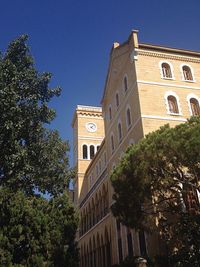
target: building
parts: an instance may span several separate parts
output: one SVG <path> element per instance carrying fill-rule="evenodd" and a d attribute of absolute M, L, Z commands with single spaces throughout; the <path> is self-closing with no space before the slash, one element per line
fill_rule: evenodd
<path fill-rule="evenodd" d="M 108 72 L 101 102 L 102 108 L 98 107 L 78 106 L 74 114 L 72 125 L 74 132 L 74 163 L 77 169 L 77 176 L 75 180 L 75 202 L 80 211 L 81 220 L 79 229 L 78 240 L 80 249 L 81 267 L 108 267 L 120 262 L 128 255 L 154 255 L 162 253 L 163 248 L 158 237 L 151 236 L 143 232 L 138 233 L 120 224 L 112 215 L 109 208 L 112 203 L 113 190 L 109 178 L 112 171 L 118 163 L 129 145 L 136 143 L 148 133 L 157 129 L 168 122 L 172 126 L 184 122 L 192 115 L 200 114 L 200 52 L 172 48 L 155 45 L 138 43 L 138 31 L 132 31 L 127 41 L 122 44 L 114 43 L 111 51 Z"/>

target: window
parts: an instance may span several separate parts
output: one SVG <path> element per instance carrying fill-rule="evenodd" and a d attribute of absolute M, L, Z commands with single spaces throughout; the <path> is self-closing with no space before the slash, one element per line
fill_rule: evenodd
<path fill-rule="evenodd" d="M 126 75 L 124 78 L 124 91 L 126 92 L 128 89 L 128 80 Z"/>
<path fill-rule="evenodd" d="M 119 96 L 117 92 L 116 97 L 116 106 L 118 109 L 119 105 Z"/>
<path fill-rule="evenodd" d="M 194 115 L 200 115 L 200 108 L 198 100 L 194 98 L 191 98 L 190 100 L 190 104 L 192 115 L 196 116 Z"/>
<path fill-rule="evenodd" d="M 119 221 L 117 219 L 116 221 L 117 234 L 118 242 L 118 250 L 119 262 L 121 263 L 123 259 L 122 245 L 121 234 L 121 226 Z"/>
<path fill-rule="evenodd" d="M 128 252 L 128 256 L 131 257 L 133 256 L 133 247 L 132 236 L 130 228 L 127 228 L 127 240 Z"/>
<path fill-rule="evenodd" d="M 112 117 L 112 109 L 110 105 L 109 110 L 109 118 L 111 121 Z"/>
<path fill-rule="evenodd" d="M 164 64 L 163 62 L 161 66 L 162 70 L 162 77 L 165 78 L 172 78 L 172 73 L 171 68 L 169 64 L 164 62 Z"/>
<path fill-rule="evenodd" d="M 127 128 L 128 126 L 128 129 L 131 125 L 131 117 L 130 108 L 128 108 L 126 112 Z"/>
<path fill-rule="evenodd" d="M 147 255 L 146 242 L 145 234 L 143 230 L 140 230 L 139 233 L 139 238 L 140 252 L 141 256 L 145 256 Z"/>
<path fill-rule="evenodd" d="M 192 212 L 196 212 L 200 209 L 200 205 L 197 192 L 197 189 L 191 185 L 189 185 L 185 184 L 184 186 L 183 184 L 183 197 L 184 201 L 187 211 Z"/>
<path fill-rule="evenodd" d="M 88 157 L 88 149 L 87 145 L 83 145 L 83 159 L 87 159 Z"/>
<path fill-rule="evenodd" d="M 111 136 L 111 150 L 113 153 L 114 149 L 114 138 L 112 134 Z"/>
<path fill-rule="evenodd" d="M 97 152 L 99 150 L 100 146 L 101 145 L 97 145 Z"/>
<path fill-rule="evenodd" d="M 170 94 L 167 98 L 169 110 L 170 113 L 179 114 L 178 106 L 176 97 L 171 95 Z"/>
<path fill-rule="evenodd" d="M 184 80 L 189 81 L 193 81 L 193 77 L 192 72 L 189 66 L 184 65 L 182 68 L 183 76 Z"/>
<path fill-rule="evenodd" d="M 107 159 L 106 158 L 106 153 L 104 153 L 104 166 L 106 166 Z"/>
<path fill-rule="evenodd" d="M 100 173 L 102 168 L 101 167 L 101 159 L 99 162 L 99 171 Z"/>
<path fill-rule="evenodd" d="M 121 141 L 122 137 L 122 130 L 121 123 L 119 123 L 118 126 L 118 133 L 119 143 Z"/>
<path fill-rule="evenodd" d="M 92 159 L 93 158 L 95 153 L 94 152 L 94 145 L 90 145 L 90 159 Z"/>

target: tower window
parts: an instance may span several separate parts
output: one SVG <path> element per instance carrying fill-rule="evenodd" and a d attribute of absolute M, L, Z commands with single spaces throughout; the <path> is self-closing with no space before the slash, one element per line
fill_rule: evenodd
<path fill-rule="evenodd" d="M 170 113 L 179 114 L 178 106 L 176 97 L 171 95 L 167 97 L 168 104 L 169 110 Z"/>
<path fill-rule="evenodd" d="M 111 147 L 112 153 L 114 150 L 114 138 L 112 134 L 111 136 Z"/>
<path fill-rule="evenodd" d="M 162 63 L 161 67 L 162 69 L 162 74 L 163 78 L 172 78 L 172 74 L 170 65 L 167 63 Z"/>
<path fill-rule="evenodd" d="M 128 89 L 128 81 L 126 75 L 124 78 L 124 91 L 126 92 Z"/>
<path fill-rule="evenodd" d="M 116 97 L 116 106 L 118 109 L 119 105 L 119 96 L 117 92 Z"/>
<path fill-rule="evenodd" d="M 83 145 L 83 159 L 88 159 L 88 149 L 87 145 Z"/>
<path fill-rule="evenodd" d="M 184 80 L 189 81 L 193 81 L 193 76 L 191 70 L 189 66 L 184 65 L 182 68 L 183 74 L 183 76 Z"/>
<path fill-rule="evenodd" d="M 109 110 L 109 118 L 111 121 L 112 117 L 112 109 L 110 105 Z"/>
<path fill-rule="evenodd" d="M 126 117 L 128 129 L 131 125 L 131 115 L 129 107 L 126 112 Z"/>
<path fill-rule="evenodd" d="M 94 152 L 94 145 L 90 145 L 90 159 L 92 159 L 93 158 L 95 153 Z"/>
<path fill-rule="evenodd" d="M 118 136 L 120 142 L 122 138 L 122 130 L 121 123 L 119 123 L 118 126 Z"/>
<path fill-rule="evenodd" d="M 192 113 L 192 115 L 196 116 L 194 115 L 200 115 L 200 108 L 198 100 L 194 98 L 191 98 L 190 100 L 190 104 Z"/>

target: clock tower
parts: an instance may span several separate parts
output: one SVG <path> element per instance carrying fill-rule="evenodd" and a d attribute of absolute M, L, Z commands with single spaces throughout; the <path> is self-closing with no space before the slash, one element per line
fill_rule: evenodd
<path fill-rule="evenodd" d="M 78 205 L 82 199 L 82 195 L 85 195 L 87 188 L 87 181 L 84 180 L 84 175 L 92 159 L 95 155 L 104 138 L 104 121 L 102 115 L 102 109 L 99 107 L 86 106 L 78 105 L 76 109 L 74 114 L 72 123 L 73 131 L 73 148 L 74 162 L 74 166 L 76 170 L 76 176 L 74 180 L 74 202 Z"/>

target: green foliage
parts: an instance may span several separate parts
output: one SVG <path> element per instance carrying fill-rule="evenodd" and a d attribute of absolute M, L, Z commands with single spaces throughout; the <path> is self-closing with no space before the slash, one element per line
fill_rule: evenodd
<path fill-rule="evenodd" d="M 139 256 L 135 256 L 133 257 L 128 257 L 124 259 L 122 263 L 118 264 L 117 264 L 111 267 L 136 267 L 138 266 L 137 261 L 140 257 Z M 156 266 L 151 259 L 147 258 L 148 259 L 144 258 L 147 260 L 147 266 L 150 267 L 156 267 Z M 165 267 L 165 265 L 161 266 L 164 267 Z"/>
<path fill-rule="evenodd" d="M 0 266 L 9 266 L 8 263 L 22 264 L 22 266 L 36 266 L 40 267 L 44 264 L 49 264 L 49 266 L 63 266 L 64 263 L 67 266 L 78 266 L 73 256 L 78 254 L 75 241 L 74 241 L 78 220 L 77 216 L 72 205 L 69 202 L 67 195 L 58 196 L 49 200 L 49 201 L 39 196 L 25 196 L 23 192 L 11 192 L 7 189 L 0 189 L 0 214 L 1 218 L 0 223 L 1 230 L 0 241 Z"/>
<path fill-rule="evenodd" d="M 199 221 L 199 207 L 195 206 L 197 214 L 188 213 L 186 201 L 188 187 L 200 191 L 200 183 L 199 179 L 200 175 L 200 117 L 192 117 L 188 122 L 176 126 L 175 128 L 170 128 L 168 124 L 154 132 L 149 134 L 137 144 L 130 147 L 126 152 L 125 156 L 111 176 L 111 179 L 115 192 L 113 199 L 115 201 L 112 207 L 113 214 L 124 224 L 138 230 L 143 229 L 147 231 L 153 231 L 160 232 L 167 243 L 172 249 L 169 253 L 173 254 L 174 248 L 178 248 L 176 251 L 176 257 L 173 258 L 173 262 L 178 259 L 180 253 L 185 247 L 184 254 L 188 256 L 192 247 L 197 259 L 200 254 L 200 250 L 196 248 L 195 236 L 188 231 L 183 232 L 190 225 L 194 231 L 200 232 L 200 224 L 190 224 L 186 218 L 190 217 L 190 222 L 196 222 L 197 217 Z M 180 234 L 173 231 L 179 228 Z M 192 242 L 186 243 L 188 237 Z M 184 257 L 179 257 L 182 262 Z"/>
<path fill-rule="evenodd" d="M 54 96 L 60 96 L 60 88 L 49 89 L 49 84 L 51 77 L 51 73 L 38 73 L 35 68 L 32 56 L 26 43 L 28 36 L 22 36 L 10 44 L 5 54 L 0 57 L 0 149 L 1 153 L 0 160 L 0 266 L 11 267 L 20 267 L 27 266 L 40 267 L 44 266 L 55 267 L 67 266 L 76 267 L 78 263 L 78 252 L 75 237 L 78 222 L 78 218 L 74 208 L 70 203 L 66 193 L 70 176 L 69 166 L 67 153 L 69 149 L 68 143 L 62 141 L 57 131 L 46 129 L 45 125 L 49 124 L 55 116 L 55 111 L 49 108 L 48 104 Z M 44 198 L 42 194 L 48 194 L 49 199 Z"/>
<path fill-rule="evenodd" d="M 44 124 L 50 123 L 55 116 L 55 111 L 51 109 L 47 105 L 51 98 L 60 94 L 60 88 L 50 89 L 47 87 L 51 77 L 49 73 L 40 74 L 34 69 L 33 61 L 26 43 L 27 36 L 23 36 L 11 43 L 4 57 L 0 58 L 0 112 L 1 116 L 0 131 L 0 147 L 1 151 L 0 164 L 0 186 L 6 186 L 15 190 L 22 189 L 29 194 L 34 192 L 35 188 L 44 193 L 47 192 L 53 195 L 59 194 L 66 188 L 67 182 L 67 176 L 66 167 L 69 163 L 65 153 L 68 149 L 68 144 L 63 142 L 56 131 L 51 131 L 44 128 Z"/>

